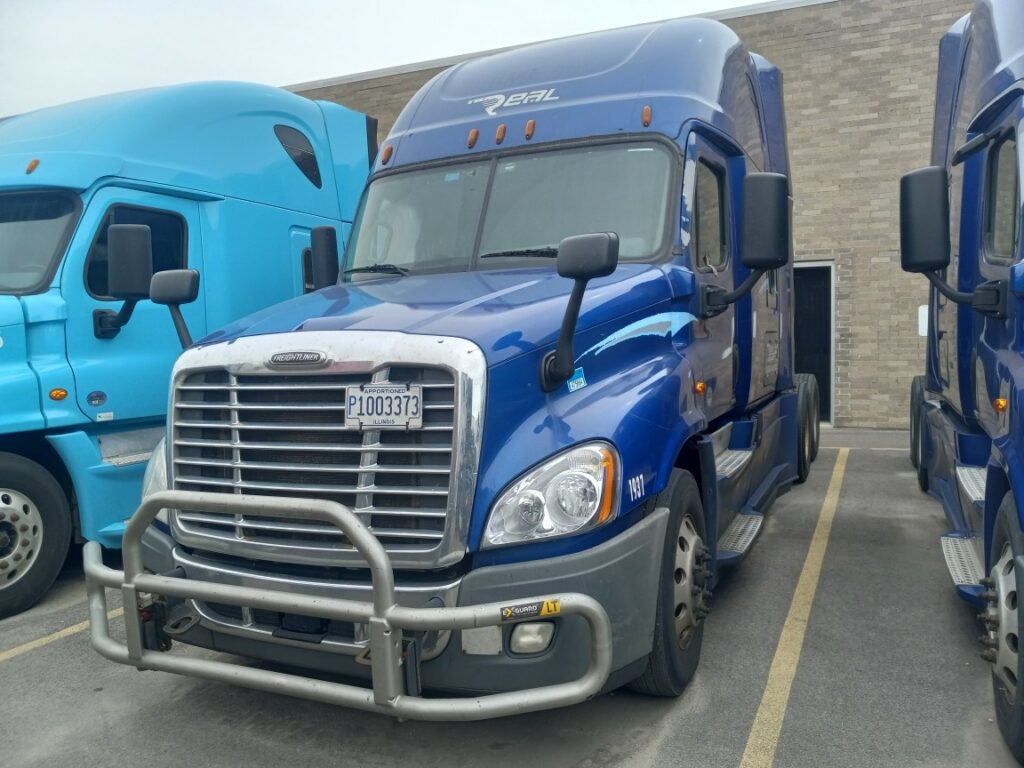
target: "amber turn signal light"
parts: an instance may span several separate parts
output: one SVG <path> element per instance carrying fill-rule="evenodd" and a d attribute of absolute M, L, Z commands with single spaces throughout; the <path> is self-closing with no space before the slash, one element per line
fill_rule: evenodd
<path fill-rule="evenodd" d="M 993 407 L 997 413 L 1004 413 L 1008 411 L 1009 404 L 1009 400 L 1006 398 L 998 398 L 993 401 Z"/>
<path fill-rule="evenodd" d="M 54 388 L 49 391 L 49 396 L 51 400 L 58 401 L 62 401 L 67 398 L 69 393 L 66 389 L 62 388 Z"/>
<path fill-rule="evenodd" d="M 697 381 L 694 386 L 694 390 L 697 394 L 701 395 L 705 394 L 707 390 L 707 386 L 706 382 L 702 381 Z"/>

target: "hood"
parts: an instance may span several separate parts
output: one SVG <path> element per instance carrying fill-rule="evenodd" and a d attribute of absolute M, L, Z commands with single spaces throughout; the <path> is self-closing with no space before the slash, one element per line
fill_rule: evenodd
<path fill-rule="evenodd" d="M 200 345 L 222 342 L 241 337 L 295 331 L 374 330 L 450 336 L 471 340 L 481 348 L 491 366 L 556 341 L 573 281 L 558 276 L 553 267 L 541 269 L 519 269 L 388 277 L 338 285 L 285 302 L 242 319 L 199 341 Z M 581 331 L 666 300 L 671 295 L 668 281 L 660 268 L 647 264 L 623 264 L 610 276 L 589 283 L 577 328 Z"/>

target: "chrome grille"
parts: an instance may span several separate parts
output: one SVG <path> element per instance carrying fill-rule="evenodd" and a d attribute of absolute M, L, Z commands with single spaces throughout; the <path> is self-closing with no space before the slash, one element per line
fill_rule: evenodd
<path fill-rule="evenodd" d="M 445 535 L 456 447 L 456 383 L 452 372 L 445 368 L 402 364 L 356 373 L 283 373 L 261 370 L 249 374 L 226 368 L 193 371 L 178 377 L 173 401 L 171 461 L 175 488 L 183 490 L 319 498 L 337 501 L 357 511 L 389 551 L 396 553 L 430 553 L 439 547 Z M 269 559 L 298 562 L 338 562 L 338 554 L 355 552 L 338 528 L 320 523 L 183 510 L 176 513 L 176 525 L 191 542 L 219 541 L 218 551 L 231 551 L 230 542 L 258 546 Z M 423 387 L 424 415 L 422 428 L 411 430 L 357 430 L 344 427 L 345 389 L 370 383 L 417 383 Z"/>

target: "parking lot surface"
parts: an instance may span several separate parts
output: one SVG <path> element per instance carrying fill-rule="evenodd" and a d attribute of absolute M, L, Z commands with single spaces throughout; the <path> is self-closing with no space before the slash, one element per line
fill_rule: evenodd
<path fill-rule="evenodd" d="M 919 492 L 907 455 L 906 433 L 826 430 L 810 479 L 775 502 L 752 554 L 717 588 L 706 632 L 701 667 L 683 696 L 675 700 L 650 699 L 620 690 L 572 708 L 470 724 L 399 723 L 389 718 L 155 672 L 141 672 L 105 661 L 89 647 L 81 562 L 73 556 L 56 588 L 42 604 L 23 615 L 0 621 L 0 678 L 4 700 L 0 763 L 5 768 L 45 766 L 353 766 L 640 766 L 1015 766 L 994 724 L 988 665 L 979 658 L 974 612 L 956 597 L 940 553 L 939 537 L 946 529 L 940 504 Z"/>

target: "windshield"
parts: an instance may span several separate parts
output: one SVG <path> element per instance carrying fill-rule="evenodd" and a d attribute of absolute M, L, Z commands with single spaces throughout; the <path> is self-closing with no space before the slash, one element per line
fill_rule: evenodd
<path fill-rule="evenodd" d="M 40 289 L 51 274 L 55 261 L 61 257 L 78 211 L 77 198 L 69 193 L 58 191 L 33 191 L 0 194 L 0 293 L 27 293 Z"/>
<path fill-rule="evenodd" d="M 424 271 L 445 271 L 534 266 L 554 257 L 559 243 L 564 237 L 594 232 L 616 232 L 620 239 L 620 260 L 651 259 L 664 248 L 673 157 L 669 150 L 656 143 L 630 143 L 519 154 L 472 163 L 408 172 L 378 179 L 371 184 L 350 240 L 346 265 L 346 279 Z"/>

